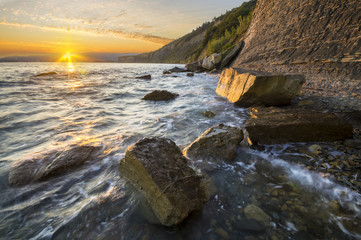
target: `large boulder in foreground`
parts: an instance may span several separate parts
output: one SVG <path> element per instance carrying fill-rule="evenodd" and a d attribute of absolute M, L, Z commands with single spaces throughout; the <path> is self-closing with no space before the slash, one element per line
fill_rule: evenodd
<path fill-rule="evenodd" d="M 170 91 L 162 90 L 156 90 L 146 95 L 141 99 L 143 100 L 160 101 L 166 101 L 175 99 L 179 94 L 168 92 Z"/>
<path fill-rule="evenodd" d="M 243 133 L 241 128 L 233 127 L 220 124 L 218 126 L 212 127 L 207 130 L 191 144 L 183 150 L 183 154 L 188 157 L 192 159 L 204 158 L 208 159 L 212 159 L 233 160 L 236 155 L 236 150 L 239 145 L 243 139 Z"/>
<path fill-rule="evenodd" d="M 91 159 L 95 159 L 101 152 L 101 146 L 81 145 L 83 146 L 73 145 L 62 149 L 53 150 L 43 153 L 38 153 L 25 158 L 14 163 L 9 174 L 9 184 L 13 186 L 20 186 L 46 179 L 52 176 L 64 174 L 69 170 L 78 166 Z"/>
<path fill-rule="evenodd" d="M 204 183 L 203 178 L 187 165 L 188 161 L 173 141 L 163 138 L 144 138 L 133 145 L 128 147 L 124 158 L 121 160 L 119 168 L 121 175 L 128 179 L 145 197 L 162 224 L 168 226 L 178 224 L 188 216 L 190 212 L 197 210 L 202 208 L 204 203 L 208 200 L 208 193 Z"/>
<path fill-rule="evenodd" d="M 252 118 L 246 121 L 245 127 L 249 135 L 249 139 L 252 144 L 277 144 L 291 142 L 319 142 L 344 140 L 353 137 L 353 129 L 351 125 L 347 123 L 342 119 L 332 114 L 315 112 L 302 109 L 288 109 L 266 108 L 253 108 L 250 112 Z"/>
<path fill-rule="evenodd" d="M 255 72 L 251 73 L 242 71 L 243 70 L 230 68 L 222 71 L 222 73 L 217 88 L 216 93 L 226 98 L 237 105 L 242 107 L 259 106 L 277 106 L 290 104 L 291 100 L 300 94 L 301 89 L 305 81 L 305 77 L 302 75 L 272 75 L 267 73 Z"/>

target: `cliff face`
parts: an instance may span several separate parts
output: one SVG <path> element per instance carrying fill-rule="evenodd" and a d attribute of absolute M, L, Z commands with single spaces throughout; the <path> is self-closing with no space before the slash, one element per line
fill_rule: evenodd
<path fill-rule="evenodd" d="M 361 0 L 258 0 L 252 22 L 244 38 L 245 46 L 235 61 L 232 67 L 255 70 L 282 72 L 304 73 L 310 78 L 323 74 L 340 80 L 347 79 L 361 79 Z"/>

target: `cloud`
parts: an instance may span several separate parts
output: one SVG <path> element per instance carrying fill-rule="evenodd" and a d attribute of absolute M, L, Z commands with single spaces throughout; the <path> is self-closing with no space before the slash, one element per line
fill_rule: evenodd
<path fill-rule="evenodd" d="M 52 31 L 72 33 L 85 34 L 96 36 L 109 36 L 121 38 L 132 39 L 140 40 L 153 43 L 164 45 L 174 40 L 172 39 L 166 38 L 149 34 L 145 34 L 140 32 L 127 32 L 123 30 L 119 29 L 114 29 L 100 28 L 98 27 L 94 28 L 76 27 L 78 26 L 72 27 L 60 26 L 42 25 L 44 26 L 26 23 L 7 22 L 6 20 L 0 21 L 0 25 L 15 27 L 28 28 L 32 28 L 41 30 L 46 31 Z"/>

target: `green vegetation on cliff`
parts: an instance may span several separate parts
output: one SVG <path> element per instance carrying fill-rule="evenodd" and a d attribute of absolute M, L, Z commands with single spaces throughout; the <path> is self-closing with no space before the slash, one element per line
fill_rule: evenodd
<path fill-rule="evenodd" d="M 167 63 L 183 63 L 192 62 L 203 58 L 207 55 L 217 52 L 223 52 L 234 46 L 240 39 L 244 35 L 250 24 L 252 19 L 253 13 L 257 0 L 251 0 L 244 3 L 239 7 L 235 8 L 216 18 L 214 18 L 212 22 L 207 22 L 190 33 L 166 45 L 160 49 L 155 51 L 134 56 L 119 57 L 119 62 L 144 62 Z"/>

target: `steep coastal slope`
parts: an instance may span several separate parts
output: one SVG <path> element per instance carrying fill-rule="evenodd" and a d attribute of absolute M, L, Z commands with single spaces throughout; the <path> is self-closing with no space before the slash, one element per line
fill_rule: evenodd
<path fill-rule="evenodd" d="M 330 1 L 324 0 L 258 0 L 252 22 L 244 38 L 245 46 L 233 65 L 234 67 L 252 70 L 261 70 L 265 71 L 303 73 L 310 79 L 321 77 L 327 77 L 331 80 L 361 80 L 361 0 L 334 0 Z"/>
<path fill-rule="evenodd" d="M 215 18 L 210 22 L 205 23 L 197 29 L 186 35 L 166 45 L 160 49 L 152 52 L 131 56 L 122 56 L 118 58 L 118 62 L 137 63 L 185 63 L 199 60 L 214 53 L 218 53 L 226 51 L 236 45 L 240 39 L 246 32 L 250 24 L 253 15 L 253 11 L 256 5 L 256 0 L 251 0 L 244 3 L 239 7 L 233 9 L 221 16 Z"/>

